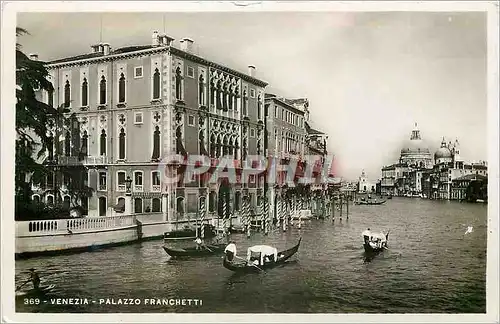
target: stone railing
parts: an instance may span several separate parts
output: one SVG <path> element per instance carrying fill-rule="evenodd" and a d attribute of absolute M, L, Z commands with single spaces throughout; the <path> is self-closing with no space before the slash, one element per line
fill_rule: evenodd
<path fill-rule="evenodd" d="M 46 220 L 20 221 L 16 222 L 16 237 L 23 236 L 31 236 L 57 234 L 63 234 L 106 230 L 136 225 L 136 215 L 129 215 L 127 216 L 95 217 L 68 219 Z"/>

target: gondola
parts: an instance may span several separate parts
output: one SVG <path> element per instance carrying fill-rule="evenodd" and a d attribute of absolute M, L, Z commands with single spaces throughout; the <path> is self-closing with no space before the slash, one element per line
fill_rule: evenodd
<path fill-rule="evenodd" d="M 239 273 L 247 273 L 260 272 L 267 269 L 273 268 L 284 263 L 298 251 L 302 238 L 300 238 L 297 244 L 293 247 L 289 249 L 282 251 L 278 252 L 278 256 L 276 262 L 266 263 L 263 265 L 251 265 L 244 261 L 240 262 L 228 261 L 228 255 L 226 254 L 223 261 L 223 266 L 227 269 Z"/>
<path fill-rule="evenodd" d="M 370 239 L 367 235 L 363 235 L 364 240 L 363 245 L 365 252 L 369 254 L 375 254 L 385 250 L 386 248 L 387 250 L 387 244 L 388 240 L 389 232 L 385 234 L 385 242 L 379 246 L 374 247 L 371 243 L 370 245 Z"/>
<path fill-rule="evenodd" d="M 52 285 L 45 285 L 39 286 L 38 290 L 33 288 L 28 290 L 16 291 L 15 294 L 17 296 L 38 296 L 47 294 L 55 288 L 55 285 L 51 284 Z"/>
<path fill-rule="evenodd" d="M 354 204 L 361 205 L 380 205 L 385 203 L 386 201 L 387 200 L 384 200 L 380 201 L 358 201 Z"/>
<path fill-rule="evenodd" d="M 178 240 L 195 239 L 197 233 L 201 233 L 201 227 L 195 228 L 191 228 L 187 226 L 185 228 L 164 233 L 164 240 Z M 210 224 L 204 224 L 205 230 L 205 238 L 213 238 L 216 234 L 214 226 Z"/>
<path fill-rule="evenodd" d="M 214 245 L 206 245 L 206 248 L 202 246 L 199 250 L 195 247 L 181 248 L 174 248 L 163 246 L 163 248 L 167 254 L 169 254 L 172 258 L 191 257 L 198 257 L 212 255 L 222 253 L 226 245 L 227 244 L 216 244 Z"/>

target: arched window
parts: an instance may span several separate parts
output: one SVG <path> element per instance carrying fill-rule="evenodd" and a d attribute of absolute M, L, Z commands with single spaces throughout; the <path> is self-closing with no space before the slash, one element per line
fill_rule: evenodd
<path fill-rule="evenodd" d="M 102 105 L 106 104 L 106 80 L 105 76 L 102 76 L 101 79 L 99 87 L 100 98 L 99 103 Z"/>
<path fill-rule="evenodd" d="M 123 73 L 121 73 L 119 80 L 119 89 L 118 102 L 120 103 L 124 103 L 125 101 L 125 78 Z"/>
<path fill-rule="evenodd" d="M 124 129 L 125 128 L 122 128 L 119 135 L 119 148 L 118 159 L 125 159 L 126 135 Z"/>
<path fill-rule="evenodd" d="M 161 212 L 161 202 L 160 198 L 153 198 L 152 201 L 152 212 Z"/>
<path fill-rule="evenodd" d="M 82 95 L 82 100 L 81 105 L 84 107 L 88 106 L 88 83 L 86 78 L 84 78 L 82 84 L 82 89 L 81 87 Z"/>
<path fill-rule="evenodd" d="M 54 139 L 52 134 L 50 134 L 50 135 L 47 139 L 47 144 L 48 156 L 48 160 L 53 160 L 54 156 Z"/>
<path fill-rule="evenodd" d="M 246 90 L 243 91 L 242 102 L 242 112 L 243 116 L 247 116 L 247 94 Z"/>
<path fill-rule="evenodd" d="M 153 99 L 159 99 L 160 97 L 160 73 L 158 69 L 157 67 L 153 75 Z"/>
<path fill-rule="evenodd" d="M 176 207 L 176 211 L 179 213 L 183 214 L 184 212 L 184 197 L 178 197 L 177 200 Z"/>
<path fill-rule="evenodd" d="M 82 137 L 82 140 L 80 154 L 83 156 L 87 156 L 88 154 L 88 136 L 87 131 L 84 131 L 84 133 Z"/>
<path fill-rule="evenodd" d="M 159 126 L 155 126 L 155 129 L 153 133 L 153 150 L 152 159 L 157 160 L 155 159 L 159 159 L 160 153 L 160 133 Z"/>
<path fill-rule="evenodd" d="M 229 155 L 233 155 L 234 144 L 233 143 L 233 139 L 230 139 L 228 144 L 227 153 Z"/>
<path fill-rule="evenodd" d="M 234 102 L 234 110 L 237 111 L 238 109 L 238 89 L 235 89 L 234 98 L 233 96 Z"/>
<path fill-rule="evenodd" d="M 216 141 L 215 136 L 213 133 L 210 137 L 210 156 L 211 158 L 215 158 L 216 156 Z"/>
<path fill-rule="evenodd" d="M 102 156 L 106 155 L 106 148 L 107 144 L 106 139 L 106 131 L 104 129 L 101 131 L 100 140 L 100 155 Z"/>
<path fill-rule="evenodd" d="M 68 131 L 66 131 L 65 136 L 64 146 L 65 148 L 65 156 L 70 156 L 71 154 L 71 133 L 68 129 Z"/>
<path fill-rule="evenodd" d="M 257 106 L 258 120 L 261 120 L 262 118 L 262 106 L 261 97 L 259 94 L 257 101 Z"/>
<path fill-rule="evenodd" d="M 227 102 L 228 106 L 228 109 L 231 110 L 233 109 L 233 90 L 231 86 L 229 89 Z"/>
<path fill-rule="evenodd" d="M 34 203 L 40 203 L 40 196 L 38 195 L 34 195 L 33 194 L 32 199 Z"/>
<path fill-rule="evenodd" d="M 213 106 L 215 104 L 216 90 L 215 84 L 212 81 L 210 84 L 210 102 Z"/>
<path fill-rule="evenodd" d="M 135 198 L 134 201 L 134 213 L 138 214 L 143 212 L 142 199 L 143 198 Z"/>
<path fill-rule="evenodd" d="M 220 157 L 222 154 L 222 145 L 221 136 L 219 135 L 217 139 L 216 148 L 216 158 Z"/>
<path fill-rule="evenodd" d="M 46 199 L 47 199 L 47 204 L 50 205 L 54 205 L 54 196 L 52 195 L 48 195 Z"/>
<path fill-rule="evenodd" d="M 199 80 L 199 102 L 200 106 L 204 106 L 205 104 L 205 98 L 204 100 L 205 93 L 205 89 L 204 79 L 203 75 L 200 75 Z"/>
<path fill-rule="evenodd" d="M 176 99 L 178 100 L 182 100 L 182 78 L 180 66 L 176 68 L 175 77 L 175 83 Z"/>
<path fill-rule="evenodd" d="M 66 195 L 65 197 L 64 195 L 63 202 L 63 208 L 67 210 L 68 209 L 70 208 L 70 196 Z"/>
<path fill-rule="evenodd" d="M 237 138 L 234 142 L 234 159 L 237 160 L 239 159 L 239 152 L 238 154 L 239 146 Z"/>
<path fill-rule="evenodd" d="M 70 107 L 71 93 L 71 89 L 69 81 L 68 80 L 65 82 L 64 91 L 64 107 L 66 108 Z"/>
<path fill-rule="evenodd" d="M 228 140 L 226 136 L 225 136 L 223 140 L 222 155 L 223 156 L 227 155 L 228 153 L 228 148 L 229 148 L 228 144 Z"/>
<path fill-rule="evenodd" d="M 228 92 L 227 85 L 225 85 L 223 86 L 222 95 L 222 103 L 223 107 L 222 107 L 224 111 L 227 111 L 228 109 L 227 94 Z"/>
<path fill-rule="evenodd" d="M 99 197 L 98 205 L 99 211 L 99 216 L 106 216 L 107 206 L 107 201 L 106 197 Z"/>

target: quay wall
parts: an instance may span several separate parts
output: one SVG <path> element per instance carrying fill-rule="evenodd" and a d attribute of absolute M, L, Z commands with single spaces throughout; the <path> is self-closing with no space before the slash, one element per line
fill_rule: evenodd
<path fill-rule="evenodd" d="M 163 238 L 165 232 L 169 232 L 177 228 L 181 229 L 185 225 L 194 224 L 194 220 L 190 221 L 185 220 L 179 221 L 164 221 L 162 213 L 154 213 L 150 214 L 117 216 L 111 216 L 66 219 L 48 220 L 17 221 L 15 225 L 15 251 L 16 257 L 25 257 L 42 254 L 55 254 L 73 251 L 90 250 L 101 247 L 125 244 L 142 240 Z M 215 224 L 216 220 L 207 218 L 208 223 Z"/>

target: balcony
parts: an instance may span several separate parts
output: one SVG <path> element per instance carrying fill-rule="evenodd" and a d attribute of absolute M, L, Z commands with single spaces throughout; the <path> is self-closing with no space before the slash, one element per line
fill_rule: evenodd
<path fill-rule="evenodd" d="M 58 159 L 58 164 L 63 165 L 104 165 L 109 163 L 108 161 L 108 157 L 106 156 L 87 156 L 85 157 L 81 160 L 79 157 L 75 156 L 59 156 Z"/>
<path fill-rule="evenodd" d="M 152 185 L 152 192 L 160 192 L 161 190 L 161 185 Z"/>
<path fill-rule="evenodd" d="M 126 191 L 126 185 L 124 184 L 118 184 L 117 187 L 117 191 L 124 192 Z"/>
<path fill-rule="evenodd" d="M 143 192 L 143 185 L 134 185 L 134 192 Z"/>
<path fill-rule="evenodd" d="M 107 191 L 107 185 L 105 184 L 99 184 L 98 187 L 98 191 Z"/>

